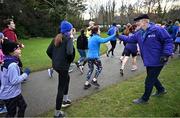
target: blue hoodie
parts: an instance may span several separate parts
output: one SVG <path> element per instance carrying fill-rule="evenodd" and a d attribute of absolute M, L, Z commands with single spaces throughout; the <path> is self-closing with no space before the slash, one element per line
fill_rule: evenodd
<path fill-rule="evenodd" d="M 177 39 L 176 38 L 176 35 L 179 29 L 179 26 L 175 25 L 172 27 L 172 32 L 173 30 L 172 35 L 173 40 Z"/>
<path fill-rule="evenodd" d="M 90 37 L 88 41 L 88 50 L 87 57 L 92 59 L 97 58 L 99 58 L 100 54 L 99 50 L 100 52 L 100 45 L 101 43 L 105 43 L 111 40 L 117 40 L 115 39 L 116 35 L 114 33 L 113 35 L 106 38 L 102 38 L 97 34 L 92 34 L 94 35 Z"/>
<path fill-rule="evenodd" d="M 115 26 L 111 26 L 108 31 L 107 34 L 110 36 L 116 33 L 117 29 L 117 27 Z M 116 39 L 116 37 L 114 38 Z M 115 41 L 116 41 L 117 40 L 115 40 Z"/>
<path fill-rule="evenodd" d="M 157 26 L 153 24 L 149 24 L 149 26 L 145 32 L 142 30 L 137 31 L 134 35 L 130 36 L 120 35 L 119 38 L 120 39 L 128 43 L 138 43 L 141 51 L 141 55 L 145 66 L 151 66 L 155 67 L 158 66 L 162 66 L 166 63 L 161 63 L 160 61 L 160 57 L 163 56 L 167 56 L 167 57 L 172 55 L 173 51 L 173 41 L 171 37 L 167 31 L 163 28 L 159 26 Z"/>

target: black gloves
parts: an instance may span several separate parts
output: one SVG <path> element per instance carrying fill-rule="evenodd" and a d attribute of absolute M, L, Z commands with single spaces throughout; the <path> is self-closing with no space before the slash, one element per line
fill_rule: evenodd
<path fill-rule="evenodd" d="M 31 71 L 29 68 L 25 68 L 24 73 L 27 73 L 25 74 L 29 75 Z"/>
<path fill-rule="evenodd" d="M 160 63 L 166 63 L 168 60 L 168 56 L 161 56 L 160 59 Z"/>

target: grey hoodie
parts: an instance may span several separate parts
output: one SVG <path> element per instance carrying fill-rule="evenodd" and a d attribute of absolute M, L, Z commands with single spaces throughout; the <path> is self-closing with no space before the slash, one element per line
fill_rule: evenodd
<path fill-rule="evenodd" d="M 28 75 L 25 73 L 24 72 L 21 76 L 20 74 L 20 70 L 19 67 L 17 63 L 13 62 L 14 63 L 9 64 L 8 68 L 3 68 L 1 72 L 0 70 L 0 83 L 1 81 L 0 90 L 0 99 L 4 100 L 16 97 L 17 96 L 21 93 L 21 82 L 25 80 L 26 78 L 27 80 Z"/>

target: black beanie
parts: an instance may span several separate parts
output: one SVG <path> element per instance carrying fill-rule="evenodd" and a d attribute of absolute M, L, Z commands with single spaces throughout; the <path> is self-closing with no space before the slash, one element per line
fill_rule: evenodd
<path fill-rule="evenodd" d="M 138 21 L 142 19 L 149 19 L 149 16 L 146 14 L 142 14 L 137 17 L 133 19 L 135 20 L 133 21 Z"/>
<path fill-rule="evenodd" d="M 8 40 L 4 40 L 4 41 L 2 45 L 2 50 L 5 55 L 8 55 L 13 52 L 18 48 L 19 48 L 19 45 L 16 43 Z"/>

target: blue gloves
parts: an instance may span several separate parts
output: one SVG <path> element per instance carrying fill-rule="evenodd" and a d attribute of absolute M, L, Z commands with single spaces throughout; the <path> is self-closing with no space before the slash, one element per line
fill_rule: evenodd
<path fill-rule="evenodd" d="M 162 64 L 167 62 L 168 61 L 168 57 L 166 56 L 161 56 L 160 59 L 160 63 L 162 63 Z"/>
<path fill-rule="evenodd" d="M 29 68 L 25 68 L 24 73 L 27 73 L 25 74 L 29 75 L 31 71 Z"/>

